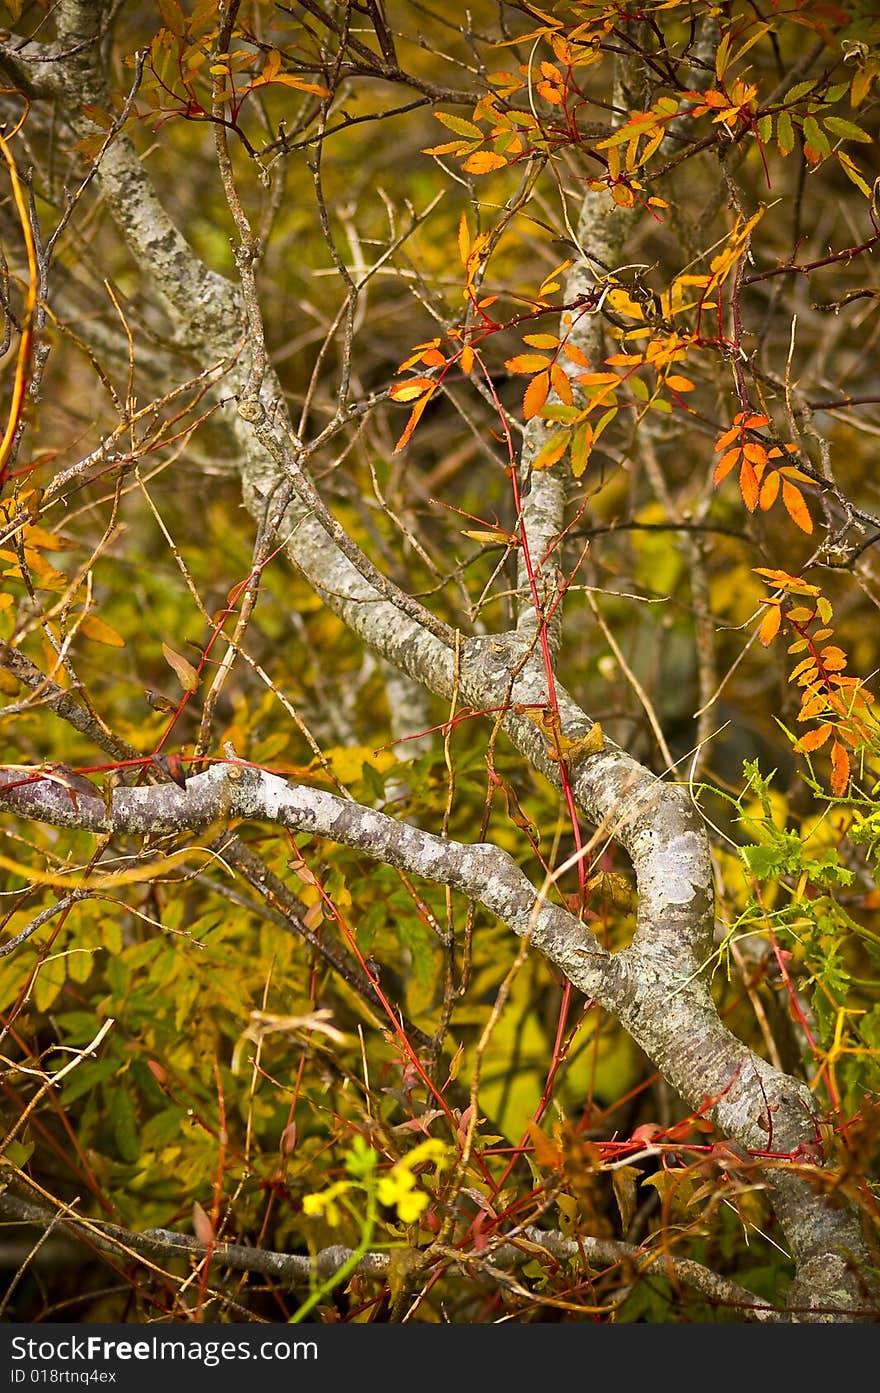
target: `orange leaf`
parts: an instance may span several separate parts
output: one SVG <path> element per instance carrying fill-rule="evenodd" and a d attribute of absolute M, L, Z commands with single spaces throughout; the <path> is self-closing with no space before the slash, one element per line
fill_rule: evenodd
<path fill-rule="evenodd" d="M 415 377 L 403 383 L 394 384 L 390 390 L 390 395 L 393 400 L 403 402 L 412 401 L 422 396 L 425 392 L 432 391 L 436 385 L 433 380 L 425 377 Z"/>
<path fill-rule="evenodd" d="M 462 370 L 465 374 L 470 374 L 474 363 L 474 351 L 470 345 L 464 345 L 461 352 L 460 363 Z"/>
<path fill-rule="evenodd" d="M 789 515 L 798 527 L 807 534 L 811 534 L 813 530 L 813 522 L 801 491 L 794 485 L 783 479 L 782 484 L 782 492 L 783 502 Z"/>
<path fill-rule="evenodd" d="M 523 419 L 528 420 L 537 415 L 545 404 L 549 390 L 550 382 L 549 372 L 545 371 L 536 375 L 528 385 L 524 394 L 523 403 Z"/>
<path fill-rule="evenodd" d="M 505 365 L 510 372 L 528 374 L 539 372 L 548 367 L 551 361 L 546 354 L 519 354 L 505 361 Z"/>
<path fill-rule="evenodd" d="M 833 727 L 830 722 L 825 722 L 800 738 L 795 747 L 800 753 L 810 753 L 820 748 L 824 745 L 831 734 Z"/>
<path fill-rule="evenodd" d="M 740 431 L 737 426 L 733 426 L 721 435 L 717 440 L 714 448 L 715 452 L 719 452 L 729 445 L 736 439 L 740 438 Z"/>
<path fill-rule="evenodd" d="M 488 151 L 477 151 L 471 155 L 464 161 L 462 166 L 467 172 L 475 174 L 484 174 L 505 167 L 507 162 L 504 156 Z"/>
<path fill-rule="evenodd" d="M 572 405 L 573 397 L 570 379 L 557 362 L 550 367 L 550 375 L 552 386 L 562 402 L 566 405 Z"/>
<path fill-rule="evenodd" d="M 845 792 L 850 778 L 850 761 L 848 753 L 842 744 L 835 738 L 831 753 L 831 784 L 832 792 L 837 796 L 842 796 Z"/>
<path fill-rule="evenodd" d="M 828 709 L 831 704 L 827 695 L 823 693 L 819 693 L 805 701 L 800 712 L 797 717 L 798 721 L 804 721 L 813 718 Z"/>
<path fill-rule="evenodd" d="M 744 458 L 740 472 L 740 489 L 743 500 L 748 510 L 753 513 L 757 505 L 759 488 L 758 478 L 751 464 Z"/>
<path fill-rule="evenodd" d="M 466 214 L 462 212 L 459 225 L 458 236 L 458 243 L 461 261 L 464 266 L 467 266 L 471 243 L 470 237 L 470 233 L 467 221 Z"/>
<path fill-rule="evenodd" d="M 665 381 L 667 386 L 675 391 L 682 392 L 689 392 L 695 389 L 695 384 L 689 379 L 680 375 L 668 375 Z"/>
<path fill-rule="evenodd" d="M 563 345 L 563 354 L 574 364 L 581 367 L 588 368 L 590 364 L 590 360 L 582 350 L 575 344 L 569 342 Z"/>
<path fill-rule="evenodd" d="M 759 638 L 762 645 L 766 647 L 770 644 L 778 632 L 781 624 L 781 612 L 778 605 L 769 606 L 759 628 Z"/>
<path fill-rule="evenodd" d="M 770 510 L 778 495 L 780 484 L 780 477 L 777 471 L 772 471 L 762 482 L 759 499 L 760 508 L 764 511 Z"/>
<path fill-rule="evenodd" d="M 415 403 L 406 426 L 395 446 L 394 453 L 399 453 L 407 443 L 426 406 L 431 399 L 431 395 L 425 395 Z"/>
<path fill-rule="evenodd" d="M 607 373 L 595 372 L 579 374 L 577 379 L 583 386 L 594 386 L 607 384 L 611 383 L 616 384 L 622 381 L 616 373 Z"/>
<path fill-rule="evenodd" d="M 735 447 L 722 456 L 715 468 L 713 475 L 713 481 L 716 486 L 722 482 L 724 478 L 728 475 L 740 457 L 740 451 L 739 447 Z"/>
<path fill-rule="evenodd" d="M 547 333 L 524 334 L 523 339 L 526 344 L 536 348 L 553 350 L 558 346 L 559 340 L 555 335 Z"/>

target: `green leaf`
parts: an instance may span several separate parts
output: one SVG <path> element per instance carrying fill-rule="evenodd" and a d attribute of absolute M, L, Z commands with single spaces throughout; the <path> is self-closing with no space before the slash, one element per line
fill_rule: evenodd
<path fill-rule="evenodd" d="M 783 872 L 785 863 L 785 856 L 778 847 L 763 845 L 752 845 L 741 848 L 741 854 L 750 871 L 758 880 L 763 882 L 774 878 Z"/>
<path fill-rule="evenodd" d="M 857 125 L 844 119 L 832 116 L 823 119 L 825 127 L 838 137 L 868 143 L 873 143 L 873 137 Z"/>
<path fill-rule="evenodd" d="M 482 141 L 484 134 L 479 128 L 471 122 L 455 116 L 440 112 L 434 112 L 435 117 L 443 124 L 457 134 L 472 140 L 474 139 Z"/>
<path fill-rule="evenodd" d="M 786 156 L 790 154 L 794 147 L 794 131 L 791 119 L 787 111 L 781 111 L 778 115 L 776 125 L 777 144 L 781 154 Z"/>
<path fill-rule="evenodd" d="M 816 85 L 814 81 L 808 80 L 795 85 L 785 94 L 784 101 L 786 106 L 799 100 L 806 95 L 814 90 Z"/>
<path fill-rule="evenodd" d="M 803 119 L 803 134 L 808 145 L 814 150 L 821 154 L 826 155 L 830 154 L 831 148 L 829 140 L 814 117 L 808 116 Z"/>
<path fill-rule="evenodd" d="M 118 1083 L 110 1091 L 109 1108 L 109 1116 L 118 1153 L 122 1160 L 128 1163 L 136 1162 L 140 1153 L 140 1146 L 135 1105 L 128 1088 Z"/>

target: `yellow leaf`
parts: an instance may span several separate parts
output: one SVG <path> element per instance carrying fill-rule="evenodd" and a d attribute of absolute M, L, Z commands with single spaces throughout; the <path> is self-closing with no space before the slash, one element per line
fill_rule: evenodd
<path fill-rule="evenodd" d="M 768 647 L 778 632 L 781 624 L 781 614 L 779 606 L 773 605 L 768 608 L 759 627 L 759 638 L 762 645 Z"/>
<path fill-rule="evenodd" d="M 81 632 L 94 641 L 117 647 L 125 646 L 125 640 L 118 632 L 95 615 L 88 615 L 81 621 L 79 628 Z"/>
<path fill-rule="evenodd" d="M 466 214 L 462 212 L 459 225 L 458 236 L 458 242 L 460 257 L 462 263 L 466 268 L 471 245 L 469 228 L 467 221 Z"/>
<path fill-rule="evenodd" d="M 393 400 L 403 402 L 413 401 L 422 396 L 426 392 L 434 388 L 436 384 L 429 378 L 419 377 L 411 379 L 406 382 L 393 385 L 390 390 L 390 395 Z"/>
<path fill-rule="evenodd" d="M 505 167 L 507 162 L 503 156 L 487 151 L 477 151 L 471 155 L 464 161 L 462 166 L 467 172 L 475 174 L 484 174 Z"/>
<path fill-rule="evenodd" d="M 563 457 L 568 447 L 571 437 L 569 432 L 564 431 L 557 434 L 547 441 L 533 461 L 532 468 L 538 470 L 549 468 Z"/>
<path fill-rule="evenodd" d="M 322 85 L 305 81 L 291 74 L 279 73 L 273 80 L 274 85 L 285 85 L 325 99 L 331 97 L 331 91 Z"/>
<path fill-rule="evenodd" d="M 483 544 L 493 545 L 497 544 L 506 545 L 511 544 L 513 540 L 510 533 L 498 530 L 463 529 L 462 535 Z"/>
<path fill-rule="evenodd" d="M 570 766 L 574 766 L 592 755 L 602 752 L 605 748 L 605 741 L 602 727 L 599 722 L 594 722 L 587 734 L 579 739 L 573 740 L 565 736 L 559 736 L 559 747 L 562 754 Z"/>
<path fill-rule="evenodd" d="M 201 679 L 197 671 L 185 658 L 178 654 L 163 642 L 162 647 L 163 656 L 176 675 L 184 690 L 188 692 L 194 692 L 198 689 Z"/>

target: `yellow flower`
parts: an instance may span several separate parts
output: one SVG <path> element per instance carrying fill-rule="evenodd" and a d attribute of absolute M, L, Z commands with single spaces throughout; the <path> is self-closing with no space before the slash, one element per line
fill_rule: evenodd
<path fill-rule="evenodd" d="M 354 1188 L 353 1183 L 346 1181 L 339 1181 L 322 1192 L 309 1194 L 303 1197 L 303 1211 L 307 1216 L 317 1217 L 323 1215 L 331 1226 L 337 1226 L 342 1221 L 342 1213 L 337 1201 L 342 1194 Z"/>

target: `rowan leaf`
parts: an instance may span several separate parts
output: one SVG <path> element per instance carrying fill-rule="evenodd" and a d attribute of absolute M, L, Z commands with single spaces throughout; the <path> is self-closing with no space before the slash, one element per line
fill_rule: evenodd
<path fill-rule="evenodd" d="M 835 135 L 844 139 L 854 140 L 858 142 L 872 143 L 873 137 L 856 124 L 835 116 L 823 117 L 825 127 Z"/>
<path fill-rule="evenodd" d="M 778 496 L 780 485 L 780 476 L 778 471 L 772 470 L 762 481 L 759 498 L 759 505 L 762 511 L 766 511 L 770 509 Z"/>
<path fill-rule="evenodd" d="M 781 627 L 781 608 L 777 605 L 772 605 L 767 608 L 758 630 L 759 639 L 763 647 L 767 647 L 773 640 Z"/>
<path fill-rule="evenodd" d="M 589 423 L 583 423 L 573 435 L 571 447 L 571 463 L 572 473 L 575 478 L 580 478 L 584 473 L 589 460 L 595 438 L 593 430 Z"/>
<path fill-rule="evenodd" d="M 717 463 L 713 475 L 713 482 L 716 486 L 724 480 L 740 459 L 741 452 L 739 446 L 726 452 Z"/>
<path fill-rule="evenodd" d="M 509 371 L 518 374 L 531 374 L 547 369 L 552 360 L 545 354 L 518 354 L 505 361 L 505 365 Z"/>
<path fill-rule="evenodd" d="M 564 370 L 558 363 L 553 363 L 550 369 L 551 385 L 562 402 L 566 405 L 573 405 L 573 396 L 571 382 Z"/>
<path fill-rule="evenodd" d="M 789 515 L 798 527 L 807 534 L 811 534 L 813 530 L 813 523 L 803 495 L 799 489 L 784 478 L 782 484 L 782 496 L 784 505 Z"/>
<path fill-rule="evenodd" d="M 458 231 L 458 243 L 460 258 L 463 266 L 467 267 L 471 244 L 470 232 L 467 220 L 466 212 L 462 212 L 460 219 Z"/>
<path fill-rule="evenodd" d="M 811 753 L 822 747 L 827 741 L 833 729 L 831 722 L 825 722 L 803 735 L 797 742 L 794 748 L 801 753 Z"/>
<path fill-rule="evenodd" d="M 523 399 L 523 412 L 524 420 L 530 420 L 539 413 L 546 402 L 550 386 L 550 376 L 549 371 L 544 371 L 532 378 L 525 391 Z"/>
<path fill-rule="evenodd" d="M 390 396 L 393 400 L 406 403 L 421 397 L 427 392 L 433 391 L 436 385 L 433 379 L 422 377 L 417 377 L 410 379 L 403 383 L 394 384 L 390 390 Z"/>
<path fill-rule="evenodd" d="M 399 453 L 408 442 L 429 401 L 431 400 L 432 394 L 425 394 L 415 403 L 405 428 L 395 446 L 394 453 Z"/>
<path fill-rule="evenodd" d="M 758 478 L 750 462 L 744 458 L 741 468 L 739 479 L 741 495 L 748 510 L 754 512 L 758 502 L 759 486 Z"/>
<path fill-rule="evenodd" d="M 575 365 L 585 368 L 589 368 L 590 364 L 590 360 L 587 356 L 577 345 L 567 341 L 562 347 L 562 351 L 565 357 Z"/>
<path fill-rule="evenodd" d="M 804 137 L 809 147 L 821 155 L 826 156 L 831 152 L 830 142 L 814 117 L 806 116 L 802 124 Z"/>
<path fill-rule="evenodd" d="M 849 781 L 851 768 L 849 755 L 846 749 L 835 737 L 831 752 L 831 789 L 836 796 L 841 797 L 845 794 Z"/>
<path fill-rule="evenodd" d="M 777 116 L 776 127 L 777 146 L 781 155 L 786 158 L 792 151 L 794 147 L 794 128 L 788 111 L 782 109 Z"/>
<path fill-rule="evenodd" d="M 538 470 L 550 468 L 562 458 L 569 446 L 572 434 L 568 431 L 562 431 L 551 437 L 543 446 L 533 461 L 532 468 Z"/>
<path fill-rule="evenodd" d="M 462 168 L 472 174 L 485 174 L 507 166 L 507 161 L 504 156 L 490 151 L 475 151 L 463 161 Z"/>
<path fill-rule="evenodd" d="M 445 113 L 436 111 L 432 113 L 436 119 L 453 132 L 468 139 L 482 141 L 485 133 L 473 123 L 462 118 Z"/>

